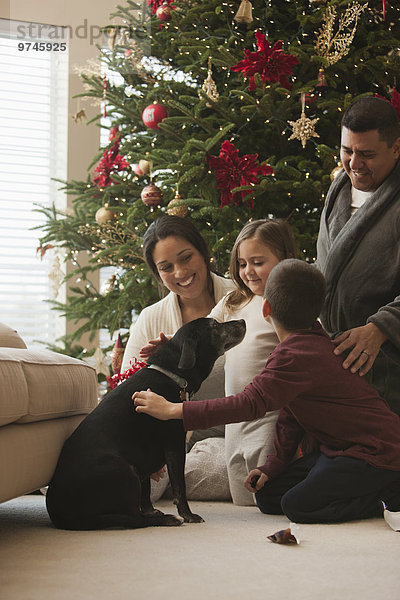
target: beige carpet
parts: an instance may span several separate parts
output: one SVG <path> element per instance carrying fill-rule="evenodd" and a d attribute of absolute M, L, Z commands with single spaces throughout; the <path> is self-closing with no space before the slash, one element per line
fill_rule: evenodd
<path fill-rule="evenodd" d="M 380 519 L 333 525 L 300 525 L 299 532 L 301 543 L 297 546 L 284 546 L 270 543 L 266 536 L 288 526 L 287 518 L 262 515 L 255 507 L 236 507 L 229 503 L 191 502 L 192 510 L 202 515 L 206 522 L 201 524 L 188 524 L 175 528 L 150 528 L 141 530 L 85 532 L 70 532 L 53 529 L 49 521 L 42 496 L 25 496 L 0 505 L 0 596 L 2 600 L 201 600 L 225 599 L 230 600 L 264 599 L 283 600 L 400 600 L 400 533 L 395 533 Z M 175 512 L 169 501 L 163 500 L 156 505 L 166 512 Z"/>

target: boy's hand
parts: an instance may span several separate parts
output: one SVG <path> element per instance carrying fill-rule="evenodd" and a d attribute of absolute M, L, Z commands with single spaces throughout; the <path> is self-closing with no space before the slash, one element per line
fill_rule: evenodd
<path fill-rule="evenodd" d="M 260 490 L 268 480 L 268 476 L 258 469 L 253 469 L 248 475 L 244 483 L 245 487 L 252 493 Z"/>
<path fill-rule="evenodd" d="M 156 418 L 161 420 L 182 419 L 182 403 L 177 404 L 168 402 L 164 397 L 154 393 L 149 389 L 146 391 L 138 391 L 133 394 L 132 399 L 138 413 L 145 413 Z"/>
<path fill-rule="evenodd" d="M 171 339 L 171 336 L 167 336 L 161 332 L 159 338 L 153 340 L 149 340 L 146 346 L 142 347 L 139 352 L 140 359 L 146 359 L 148 358 L 165 343 Z"/>

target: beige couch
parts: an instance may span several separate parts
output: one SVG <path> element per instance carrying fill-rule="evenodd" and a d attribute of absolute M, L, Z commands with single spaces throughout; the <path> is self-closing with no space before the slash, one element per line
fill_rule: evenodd
<path fill-rule="evenodd" d="M 29 350 L 20 336 L 8 326 L 0 323 L 0 502 L 31 492 L 47 485 L 54 471 L 60 451 L 64 442 L 82 420 L 97 404 L 97 380 L 95 370 L 84 362 L 64 355 L 46 350 Z"/>

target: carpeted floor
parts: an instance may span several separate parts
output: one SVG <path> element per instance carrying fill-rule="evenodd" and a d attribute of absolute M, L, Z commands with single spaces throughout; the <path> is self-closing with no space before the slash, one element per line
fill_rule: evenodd
<path fill-rule="evenodd" d="M 295 546 L 276 545 L 267 540 L 267 536 L 290 525 L 284 516 L 264 516 L 254 507 L 236 507 L 229 503 L 190 502 L 192 510 L 202 515 L 205 520 L 203 524 L 185 524 L 181 527 L 85 532 L 68 532 L 54 529 L 49 521 L 42 496 L 25 496 L 0 505 L 0 597 L 5 600 L 191 600 L 242 600 L 258 598 L 280 600 L 400 600 L 400 534 L 393 531 L 380 519 L 343 524 L 299 526 L 300 544 Z M 156 505 L 166 512 L 176 513 L 169 501 L 163 500 Z"/>

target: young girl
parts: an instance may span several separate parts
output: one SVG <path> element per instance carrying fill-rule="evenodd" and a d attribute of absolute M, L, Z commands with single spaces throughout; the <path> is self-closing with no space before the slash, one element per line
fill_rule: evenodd
<path fill-rule="evenodd" d="M 269 274 L 274 266 L 283 259 L 296 257 L 296 247 L 290 227 L 285 221 L 264 219 L 247 223 L 239 234 L 232 249 L 230 265 L 230 275 L 237 288 L 223 298 L 214 308 L 209 315 L 219 321 L 238 319 L 245 319 L 247 329 L 244 341 L 225 354 L 225 396 L 238 394 L 264 368 L 267 358 L 278 343 L 278 338 L 271 323 L 263 318 L 262 311 L 263 294 Z M 254 498 L 245 488 L 243 484 L 249 472 L 257 466 L 264 463 L 267 455 L 272 452 L 275 425 L 279 411 L 268 412 L 263 418 L 250 422 L 227 424 L 225 430 L 225 447 L 230 491 L 234 503 L 238 505 L 254 505 Z"/>

